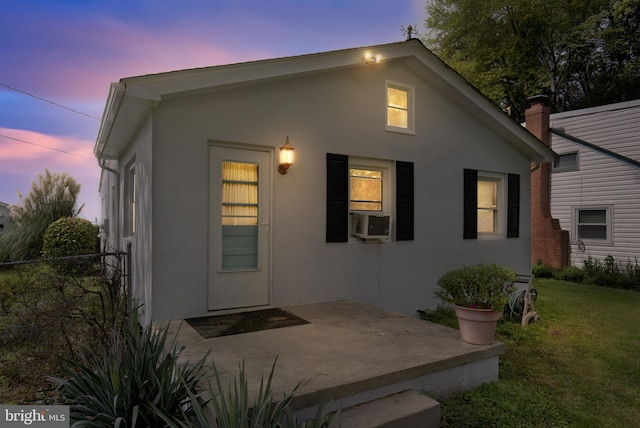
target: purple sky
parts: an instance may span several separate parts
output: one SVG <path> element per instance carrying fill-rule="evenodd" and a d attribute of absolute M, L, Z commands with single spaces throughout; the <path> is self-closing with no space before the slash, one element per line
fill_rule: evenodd
<path fill-rule="evenodd" d="M 401 28 L 412 24 L 423 34 L 426 0 L 81 0 L 3 0 L 0 10 L 0 201 L 12 204 L 19 202 L 16 190 L 28 195 L 33 180 L 47 168 L 53 173 L 67 172 L 82 184 L 79 203 L 86 203 L 81 216 L 93 221 L 99 216 L 98 185 L 100 170 L 92 153 L 100 121 L 10 89 L 17 89 L 94 117 L 101 118 L 110 83 L 126 77 L 159 72 L 303 54 L 400 41 L 404 39 Z"/>

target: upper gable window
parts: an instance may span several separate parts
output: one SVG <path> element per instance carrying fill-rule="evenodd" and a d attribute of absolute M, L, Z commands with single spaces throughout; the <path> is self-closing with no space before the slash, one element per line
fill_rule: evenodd
<path fill-rule="evenodd" d="M 414 134 L 414 87 L 394 82 L 388 81 L 386 83 L 386 131 L 407 133 Z"/>

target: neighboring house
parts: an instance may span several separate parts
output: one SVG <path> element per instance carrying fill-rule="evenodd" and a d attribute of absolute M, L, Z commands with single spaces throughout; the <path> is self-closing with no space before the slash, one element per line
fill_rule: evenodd
<path fill-rule="evenodd" d="M 640 100 L 637 100 L 550 115 L 551 146 L 559 156 L 553 166 L 551 178 L 551 209 L 553 216 L 559 220 L 562 228 L 570 232 L 570 257 L 572 265 L 581 266 L 589 256 L 601 260 L 610 255 L 624 264 L 630 259 L 640 258 Z"/>
<path fill-rule="evenodd" d="M 94 151 L 103 168 L 100 185 L 105 246 L 124 250 L 131 243 L 133 293 L 141 302 L 143 321 L 189 318 L 235 308 L 285 305 L 351 299 L 410 314 L 438 303 L 433 295 L 438 278 L 447 270 L 477 263 L 502 263 L 522 273 L 530 272 L 530 164 L 554 160 L 552 151 L 510 118 L 414 38 L 404 42 L 284 58 L 126 78 L 112 84 Z M 287 174 L 278 173 L 280 149 L 288 138 L 296 156 Z M 367 233 L 378 238 L 362 239 Z"/>
<path fill-rule="evenodd" d="M 7 232 L 10 226 L 11 219 L 9 205 L 3 202 L 0 202 L 0 236 Z"/>

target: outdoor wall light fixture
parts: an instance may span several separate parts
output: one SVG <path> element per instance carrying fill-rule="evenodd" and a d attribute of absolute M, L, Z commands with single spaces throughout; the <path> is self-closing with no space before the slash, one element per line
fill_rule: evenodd
<path fill-rule="evenodd" d="M 365 64 L 373 63 L 377 63 L 380 62 L 381 58 L 380 54 L 375 54 L 370 51 L 366 51 L 364 54 L 364 60 Z"/>
<path fill-rule="evenodd" d="M 281 174 L 287 174 L 288 169 L 294 162 L 294 148 L 290 144 L 288 134 L 285 143 L 280 147 L 278 172 Z"/>

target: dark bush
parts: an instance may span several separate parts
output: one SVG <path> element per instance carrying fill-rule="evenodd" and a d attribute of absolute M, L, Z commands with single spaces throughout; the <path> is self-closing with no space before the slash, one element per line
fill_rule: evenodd
<path fill-rule="evenodd" d="M 585 275 L 584 282 L 601 286 L 614 288 L 633 289 L 640 290 L 640 267 L 638 266 L 637 259 L 633 262 L 629 259 L 624 269 L 619 262 L 609 255 L 602 261 L 590 257 L 583 262 L 583 271 Z"/>
<path fill-rule="evenodd" d="M 581 283 L 585 280 L 585 273 L 581 268 L 574 266 L 567 266 L 554 272 L 554 277 L 555 279 L 572 282 Z"/>
<path fill-rule="evenodd" d="M 42 254 L 44 258 L 50 259 L 55 258 L 91 254 L 96 254 L 99 250 L 98 226 L 84 219 L 65 217 L 57 220 L 48 227 L 43 237 L 43 245 Z M 83 260 L 68 260 L 55 262 L 54 265 L 66 272 L 73 272 L 86 273 L 90 271 L 93 261 L 85 259 Z"/>
<path fill-rule="evenodd" d="M 554 269 L 550 266 L 542 264 L 541 265 L 540 263 L 533 266 L 532 267 L 532 271 L 533 275 L 537 278 L 552 278 L 554 275 Z"/>
<path fill-rule="evenodd" d="M 108 266 L 100 275 L 84 276 L 62 275 L 49 262 L 42 262 L 20 265 L 9 271 L 0 272 L 0 402 L 29 403 L 52 400 L 55 396 L 45 375 L 62 376 L 60 357 L 76 360 L 82 348 L 99 346 L 109 340 L 112 330 L 122 328 L 132 309 L 127 304 L 127 293 L 124 287 L 123 258 L 109 257 L 105 262 Z"/>

